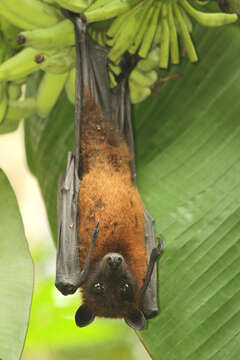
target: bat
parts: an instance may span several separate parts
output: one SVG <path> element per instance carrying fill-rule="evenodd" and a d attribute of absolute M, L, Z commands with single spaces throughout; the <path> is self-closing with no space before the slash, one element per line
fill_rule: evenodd
<path fill-rule="evenodd" d="M 134 157 L 134 147 L 128 85 L 128 77 L 134 65 L 134 58 L 126 55 L 123 62 L 123 75 L 117 78 L 118 85 L 110 90 L 108 76 L 108 52 L 91 40 L 87 33 L 87 25 L 79 15 L 67 12 L 67 16 L 74 22 L 76 42 L 76 94 L 75 117 L 75 154 L 69 152 L 66 169 L 60 179 L 58 206 L 59 229 L 58 237 L 56 273 L 56 287 L 64 295 L 72 294 L 81 287 L 83 303 L 78 309 L 75 315 L 76 326 L 83 327 L 88 325 L 97 317 L 124 318 L 125 322 L 134 329 L 141 330 L 146 327 L 146 320 L 158 314 L 156 261 L 164 248 L 161 239 L 155 247 L 154 232 L 154 221 L 145 208 L 136 187 L 136 175 Z"/>

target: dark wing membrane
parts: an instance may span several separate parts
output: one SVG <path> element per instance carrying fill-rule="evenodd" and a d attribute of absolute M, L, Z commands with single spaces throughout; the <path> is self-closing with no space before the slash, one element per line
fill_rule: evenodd
<path fill-rule="evenodd" d="M 76 172 L 75 156 L 69 151 L 66 170 L 62 175 L 60 179 L 59 187 L 58 210 L 58 218 L 59 226 L 58 239 L 57 252 L 56 275 L 56 280 L 55 285 L 64 295 L 73 294 L 77 289 L 81 271 L 78 251 L 77 246 L 78 239 L 77 238 L 77 198 L 79 182 Z"/>

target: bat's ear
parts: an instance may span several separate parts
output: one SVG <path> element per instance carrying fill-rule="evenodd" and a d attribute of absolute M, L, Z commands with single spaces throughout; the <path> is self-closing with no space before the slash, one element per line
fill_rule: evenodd
<path fill-rule="evenodd" d="M 142 311 L 138 309 L 132 309 L 124 318 L 125 322 L 131 327 L 136 330 L 143 330 L 146 326 L 146 320 L 144 315 Z"/>
<path fill-rule="evenodd" d="M 75 321 L 77 326 L 80 327 L 84 327 L 88 325 L 93 322 L 94 318 L 95 318 L 95 314 L 90 311 L 89 310 L 86 306 L 84 304 L 80 306 L 75 315 Z"/>

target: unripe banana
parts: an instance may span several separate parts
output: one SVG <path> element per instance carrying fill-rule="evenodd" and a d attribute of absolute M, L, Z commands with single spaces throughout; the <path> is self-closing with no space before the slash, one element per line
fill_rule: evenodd
<path fill-rule="evenodd" d="M 30 31 L 22 32 L 18 34 L 17 39 L 19 44 L 23 44 L 25 46 L 30 46 L 36 48 L 45 50 L 48 49 L 61 49 L 65 47 L 70 46 L 75 44 L 74 27 L 71 21 L 66 19 L 50 27 L 46 28 L 42 28 Z"/>
<path fill-rule="evenodd" d="M 75 50 L 73 47 L 69 47 L 62 50 L 52 55 L 43 55 L 43 59 L 42 60 L 39 64 L 39 68 L 44 71 L 53 73 L 54 74 L 61 74 L 66 72 L 69 71 L 75 62 Z"/>
<path fill-rule="evenodd" d="M 137 68 L 135 68 L 131 73 L 129 79 L 130 81 L 135 83 L 143 87 L 150 87 L 156 82 L 157 78 L 157 72 L 153 70 L 148 72 L 143 72 L 141 71 Z"/>
<path fill-rule="evenodd" d="M 205 26 L 211 27 L 215 27 L 227 24 L 233 23 L 237 21 L 238 17 L 236 14 L 216 13 L 209 13 L 201 12 L 195 9 L 189 4 L 187 0 L 180 0 L 180 3 L 187 12 L 201 24 Z"/>
<path fill-rule="evenodd" d="M 26 98 L 26 99 L 19 101 L 21 100 L 15 101 L 9 101 L 8 104 L 7 112 L 5 118 L 6 121 L 19 121 L 23 119 L 29 118 L 31 116 L 36 113 L 36 100 L 33 98 Z"/>
<path fill-rule="evenodd" d="M 37 111 L 40 117 L 46 117 L 51 111 L 56 103 L 60 94 L 64 87 L 66 80 L 68 76 L 68 72 L 67 72 L 63 74 L 61 74 L 45 73 L 41 81 L 38 89 L 37 98 Z"/>
<path fill-rule="evenodd" d="M 84 10 L 90 5 L 90 1 L 88 0 L 55 0 L 55 2 L 63 8 L 67 9 L 74 12 L 79 13 L 83 12 L 83 10 Z"/>
<path fill-rule="evenodd" d="M 18 85 L 13 83 L 9 83 L 8 86 L 7 90 L 8 94 L 8 99 L 10 100 L 14 100 L 18 99 L 21 95 L 22 91 L 21 89 L 21 85 Z"/>
<path fill-rule="evenodd" d="M 151 19 L 148 27 L 146 30 L 140 49 L 138 53 L 140 57 L 145 58 L 148 54 L 152 44 L 158 25 L 160 11 L 162 6 L 161 2 L 158 2 L 154 8 L 153 15 Z"/>
<path fill-rule="evenodd" d="M 10 11 L 4 3 L 0 2 L 0 14 L 12 24 L 22 29 L 33 29 L 38 27 L 38 26 L 28 22 L 24 19 L 20 17 L 16 14 Z"/>
<path fill-rule="evenodd" d="M 21 79 L 27 76 L 33 72 L 37 70 L 38 70 L 39 66 L 34 60 L 36 55 L 40 52 L 38 50 L 31 48 L 26 48 L 9 59 L 0 65 L 0 81 L 3 80 L 13 81 Z"/>
<path fill-rule="evenodd" d="M 139 69 L 141 71 L 146 72 L 150 71 L 154 69 L 159 65 L 160 55 L 160 51 L 159 47 L 154 47 L 148 55 L 146 59 L 140 60 L 137 64 L 137 69 Z"/>
<path fill-rule="evenodd" d="M 177 32 L 175 24 L 174 15 L 173 17 L 172 3 L 169 3 L 168 5 L 169 21 L 170 39 L 170 46 L 171 60 L 172 64 L 179 64 L 179 50 L 178 41 Z"/>
<path fill-rule="evenodd" d="M 160 47 L 160 68 L 162 69 L 166 69 L 168 68 L 169 56 L 170 36 L 169 26 L 168 19 L 168 11 L 167 4 L 164 3 L 162 7 L 162 15 L 161 19 L 162 23 L 162 35 Z"/>
<path fill-rule="evenodd" d="M 113 88 L 117 86 L 117 82 L 113 73 L 109 72 L 108 74 L 109 78 L 109 84 L 110 88 Z"/>
<path fill-rule="evenodd" d="M 148 88 L 143 87 L 139 86 L 132 81 L 129 81 L 130 97 L 131 103 L 134 104 L 141 102 L 147 98 L 151 94 L 151 90 Z"/>
<path fill-rule="evenodd" d="M 120 61 L 122 54 L 127 50 L 128 50 L 132 43 L 136 35 L 138 30 L 141 26 L 143 13 L 142 12 L 142 6 L 141 4 L 133 8 L 128 18 L 127 19 L 127 27 L 126 25 L 121 27 L 120 30 L 122 31 L 117 32 L 116 36 L 115 36 L 117 40 L 114 44 L 108 55 L 109 58 L 113 63 L 118 64 Z"/>
<path fill-rule="evenodd" d="M 0 123 L 4 120 L 7 108 L 7 89 L 6 82 L 0 82 Z"/>
<path fill-rule="evenodd" d="M 31 28 L 40 27 L 47 27 L 52 25 L 56 23 L 63 17 L 60 12 L 55 8 L 39 0 L 1 0 L 1 5 L 7 9 L 11 13 L 14 18 L 16 16 L 24 21 L 28 24 L 30 24 L 34 27 Z"/>
<path fill-rule="evenodd" d="M 121 72 L 121 67 L 110 63 L 109 66 L 110 70 L 116 75 L 119 75 Z"/>
<path fill-rule="evenodd" d="M 69 72 L 69 74 L 66 81 L 65 86 L 65 90 L 68 98 L 70 102 L 74 105 L 75 105 L 75 91 L 76 85 L 75 87 L 76 79 L 76 69 L 74 66 Z"/>
<path fill-rule="evenodd" d="M 4 41 L 6 42 L 7 46 L 15 50 L 17 46 L 16 40 L 16 36 L 19 31 L 19 28 L 18 28 L 9 22 L 3 17 L 1 15 L 0 20 L 0 31 L 3 35 Z"/>
<path fill-rule="evenodd" d="M 183 18 L 185 22 L 189 33 L 192 33 L 192 24 L 191 20 L 189 16 L 186 12 L 182 7 L 179 7 L 179 9 L 181 12 Z"/>
<path fill-rule="evenodd" d="M 161 42 L 162 30 L 162 23 L 160 20 L 158 27 L 156 31 L 155 36 L 153 40 L 153 47 L 155 46 L 159 46 L 160 42 Z"/>
<path fill-rule="evenodd" d="M 114 0 L 95 0 L 95 2 L 94 0 L 88 8 L 87 7 L 87 12 L 90 12 L 97 9 L 100 9 L 105 6 L 112 2 Z"/>
<path fill-rule="evenodd" d="M 186 24 L 183 18 L 179 8 L 175 2 L 173 5 L 173 7 L 174 13 L 178 22 L 181 35 L 189 58 L 191 62 L 197 62 L 198 60 L 197 54 L 190 35 Z"/>
<path fill-rule="evenodd" d="M 133 42 L 131 46 L 128 50 L 130 54 L 134 54 L 139 48 L 141 44 L 148 26 L 150 22 L 152 15 L 153 11 L 150 9 L 152 5 L 153 1 L 154 0 L 148 0 L 144 6 L 143 11 L 144 12 L 143 16 L 143 20 L 140 28 L 135 37 Z"/>
<path fill-rule="evenodd" d="M 83 14 L 87 22 L 89 23 L 106 20 L 112 18 L 116 16 L 118 16 L 127 11 L 141 1 L 139 0 L 114 0 L 110 3 L 106 4 L 106 5 L 91 11 L 89 10 L 91 9 L 88 10 Z"/>
<path fill-rule="evenodd" d="M 116 17 L 113 21 L 107 32 L 107 37 L 110 39 L 114 38 L 115 36 L 119 31 L 121 27 L 127 19 L 129 16 L 129 12 L 125 12 L 125 13 L 121 15 Z M 110 43 L 109 44 L 110 46 Z"/>

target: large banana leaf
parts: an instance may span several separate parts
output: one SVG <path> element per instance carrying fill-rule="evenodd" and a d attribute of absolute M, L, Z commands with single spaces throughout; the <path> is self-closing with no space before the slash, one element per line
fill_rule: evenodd
<path fill-rule="evenodd" d="M 240 292 L 239 288 L 240 258 L 240 220 L 240 187 L 240 123 L 239 119 L 240 71 L 239 61 L 240 47 L 240 33 L 237 27 L 228 26 L 220 29 L 208 30 L 198 27 L 194 33 L 200 60 L 198 64 L 192 65 L 185 59 L 182 64 L 170 72 L 181 73 L 181 77 L 169 81 L 161 88 L 158 96 L 153 96 L 143 103 L 135 107 L 134 114 L 138 186 L 147 207 L 156 220 L 156 230 L 165 237 L 165 251 L 159 263 L 159 302 L 161 310 L 159 316 L 149 322 L 148 328 L 140 335 L 147 349 L 154 359 L 176 360 L 213 360 L 238 359 L 240 352 Z M 25 124 L 28 161 L 32 171 L 38 178 L 46 205 L 53 234 L 56 239 L 56 202 L 58 176 L 65 166 L 67 152 L 73 148 L 73 108 L 63 95 L 48 120 L 33 119 Z M 30 95 L 34 88 L 34 79 L 28 91 Z"/>
<path fill-rule="evenodd" d="M 33 283 L 33 266 L 27 243 L 25 237 L 22 221 L 18 208 L 15 196 L 5 175 L 0 169 L 0 285 L 0 358 L 3 360 L 18 360 L 21 355 L 28 326 L 32 295 Z"/>

